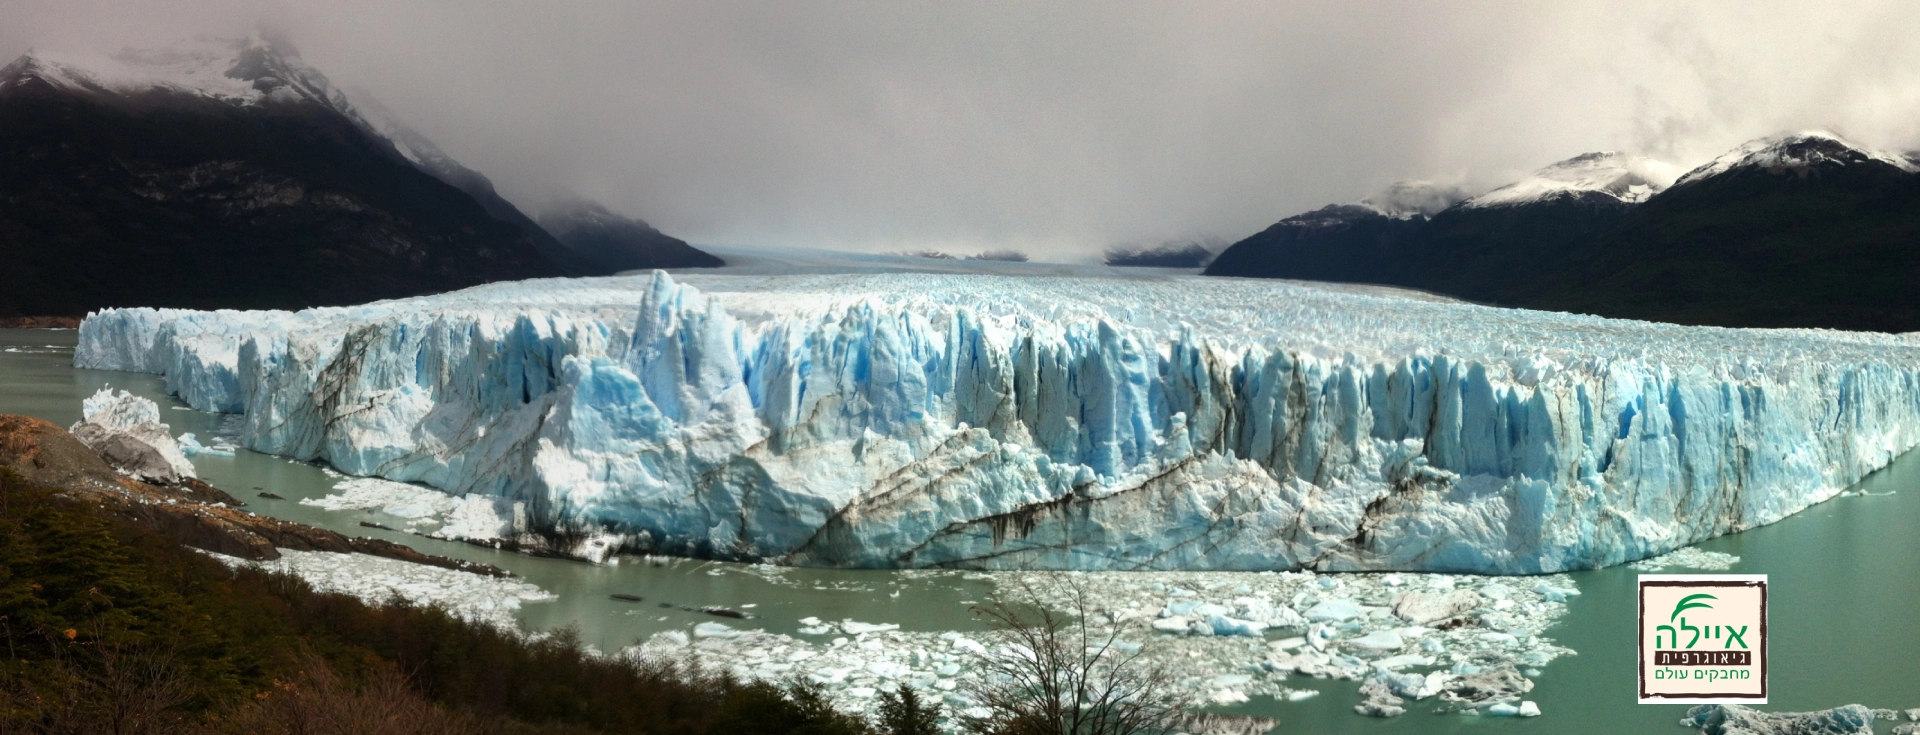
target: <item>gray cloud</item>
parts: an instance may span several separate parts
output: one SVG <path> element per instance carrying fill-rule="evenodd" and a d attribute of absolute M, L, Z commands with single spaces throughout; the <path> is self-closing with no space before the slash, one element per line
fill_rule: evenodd
<path fill-rule="evenodd" d="M 1587 150 L 1628 149 L 1691 165 L 1753 137 L 1795 128 L 1828 127 L 1868 144 L 1909 148 L 1920 142 L 1920 5 L 1902 2 L 1754 3 L 1058 3 L 516 2 L 473 0 L 337 0 L 326 2 L 0 0 L 0 53 L 10 57 L 31 46 L 102 51 L 203 33 L 277 27 L 339 85 L 364 89 L 525 205 L 570 188 L 694 241 L 877 249 L 1013 247 L 1062 255 L 1180 236 L 1244 237 L 1281 217 L 1330 202 L 1355 200 L 1400 178 L 1425 178 L 1489 188 L 1531 169 Z"/>

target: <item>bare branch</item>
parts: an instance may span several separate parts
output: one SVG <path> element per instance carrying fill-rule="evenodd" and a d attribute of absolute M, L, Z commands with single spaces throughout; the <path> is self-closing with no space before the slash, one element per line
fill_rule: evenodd
<path fill-rule="evenodd" d="M 1170 675 L 1142 654 L 1142 648 L 1123 644 L 1122 638 L 1134 625 L 1109 617 L 1101 628 L 1093 627 L 1100 615 L 1083 584 L 1071 574 L 1048 577 L 1052 599 L 1064 598 L 1066 611 L 1054 610 L 1042 601 L 1050 598 L 1025 578 L 1015 583 L 1013 600 L 999 595 L 974 611 L 996 627 L 996 644 L 978 665 L 982 674 L 967 691 L 976 707 L 955 718 L 966 731 L 983 735 L 1158 735 L 1172 731 L 1187 703 L 1176 695 Z"/>

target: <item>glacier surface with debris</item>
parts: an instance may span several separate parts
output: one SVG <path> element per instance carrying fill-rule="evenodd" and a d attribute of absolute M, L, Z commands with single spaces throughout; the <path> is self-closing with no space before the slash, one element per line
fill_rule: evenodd
<path fill-rule="evenodd" d="M 1476 306 L 1379 288 L 1163 275 L 1123 277 L 1017 268 L 1006 273 L 659 274 L 495 284 L 434 296 L 293 313 L 122 309 L 93 314 L 82 324 L 76 366 L 163 373 L 171 390 L 196 409 L 243 414 L 247 448 L 485 500 L 528 532 L 614 534 L 630 550 L 810 565 L 890 567 L 1551 572 L 1624 563 L 1779 519 L 1830 497 L 1920 442 L 1920 342 L 1904 336 L 1823 331 L 1695 328 Z"/>

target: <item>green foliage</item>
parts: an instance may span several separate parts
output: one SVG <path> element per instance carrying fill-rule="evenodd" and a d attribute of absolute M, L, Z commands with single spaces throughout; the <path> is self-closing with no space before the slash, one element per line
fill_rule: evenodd
<path fill-rule="evenodd" d="M 761 682 L 740 684 L 725 679 L 720 684 L 729 694 L 711 731 L 720 733 L 731 732 L 776 732 L 797 735 L 870 735 L 873 731 L 864 720 L 837 711 L 826 701 L 823 691 L 816 685 L 794 683 L 784 688 Z"/>
<path fill-rule="evenodd" d="M 926 735 L 939 711 L 905 688 L 882 699 L 884 730 L 832 707 L 818 686 L 744 683 L 685 664 L 639 662 L 591 654 L 570 631 L 533 640 L 453 616 L 443 609 L 393 602 L 376 608 L 350 597 L 317 592 L 296 578 L 250 570 L 232 571 L 212 559 L 94 508 L 63 500 L 0 469 L 0 668 L 0 733 L 243 733 L 247 735 L 306 732 L 407 733 L 593 733 L 789 735 Z"/>
<path fill-rule="evenodd" d="M 942 708 L 939 703 L 927 701 L 917 690 L 907 684 L 901 684 L 896 691 L 881 691 L 878 709 L 878 718 L 881 729 L 889 735 L 936 735 Z"/>
<path fill-rule="evenodd" d="M 287 639 L 263 634 L 257 623 L 256 601 L 224 595 L 227 571 L 211 559 L 28 486 L 12 473 L 0 468 L 0 639 L 4 639 L 6 661 L 0 668 L 10 695 L 42 699 L 60 707 L 79 706 L 77 698 L 102 694 L 98 689 L 131 686 L 128 677 L 154 676 L 156 671 L 192 684 L 171 695 L 182 712 L 201 712 L 221 701 L 245 694 L 249 685 L 260 681 Z"/>

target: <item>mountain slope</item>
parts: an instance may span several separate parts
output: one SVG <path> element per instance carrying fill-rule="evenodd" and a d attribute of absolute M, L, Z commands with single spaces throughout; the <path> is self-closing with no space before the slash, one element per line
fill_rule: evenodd
<path fill-rule="evenodd" d="M 1384 265 L 1425 225 L 1425 218 L 1394 218 L 1360 205 L 1332 205 L 1285 219 L 1226 249 L 1203 270 L 1206 275 L 1216 275 L 1351 282 L 1388 282 Z"/>
<path fill-rule="evenodd" d="M 1756 140 L 1676 179 L 1668 166 L 1616 154 L 1589 154 L 1552 165 L 1522 181 L 1467 200 L 1374 245 L 1352 243 L 1348 233 L 1322 229 L 1281 243 L 1265 231 L 1231 247 L 1206 272 L 1211 275 L 1304 278 L 1385 284 L 1423 289 L 1483 302 L 1689 324 L 1770 327 L 1823 327 L 1888 331 L 1920 330 L 1920 301 L 1906 295 L 1920 270 L 1920 170 L 1909 158 L 1862 149 L 1828 133 L 1804 133 Z"/>
<path fill-rule="evenodd" d="M 606 275 L 619 270 L 607 268 L 564 244 L 517 207 L 500 195 L 490 179 L 448 155 L 424 135 L 401 122 L 397 115 L 369 95 L 350 93 L 354 116 L 372 132 L 390 142 L 399 154 L 418 169 L 468 194 L 491 216 L 520 228 L 540 252 L 572 275 Z"/>
<path fill-rule="evenodd" d="M 1332 205 L 1288 218 L 1224 250 L 1206 267 L 1204 274 L 1235 276 L 1384 283 L 1386 269 L 1433 216 L 1465 198 L 1455 189 L 1418 182 L 1402 182 L 1358 203 Z"/>
<path fill-rule="evenodd" d="M 0 318 L 18 315 L 76 315 L 107 306 L 134 305 L 210 308 L 286 308 L 353 303 L 456 289 L 489 281 L 612 272 L 562 244 L 494 191 L 490 181 L 447 156 L 375 104 L 364 112 L 284 44 L 255 37 L 242 39 L 200 39 L 164 49 L 87 58 L 32 50 L 0 71 Z"/>
<path fill-rule="evenodd" d="M 1515 183 L 1478 195 L 1440 212 L 1383 262 L 1386 276 L 1397 283 L 1485 302 L 1512 303 L 1511 285 L 1561 257 L 1576 244 L 1614 226 L 1637 205 L 1669 187 L 1680 173 L 1676 166 L 1608 151 L 1580 155 L 1548 166 Z"/>
<path fill-rule="evenodd" d="M 73 314 L 114 305 L 279 308 L 351 303 L 453 289 L 490 281 L 566 274 L 535 248 L 523 230 L 489 216 L 473 198 L 413 167 L 348 113 L 344 99 L 293 54 L 257 39 L 204 41 L 177 49 L 79 61 L 32 51 L 0 72 L 0 199 L 0 314 Z"/>
<path fill-rule="evenodd" d="M 643 221 L 620 216 L 591 201 L 575 198 L 556 203 L 541 212 L 538 224 L 569 249 L 595 265 L 610 272 L 650 268 L 718 267 L 726 264 L 720 258 L 694 248 L 681 240 L 662 233 Z"/>
<path fill-rule="evenodd" d="M 1554 264 L 1541 278 L 1512 284 L 1513 300 L 1537 307 L 1696 324 L 1731 326 L 1824 327 L 1898 332 L 1920 330 L 1920 300 L 1913 296 L 1920 269 L 1920 168 L 1906 159 L 1857 148 L 1828 133 L 1809 133 L 1758 140 L 1685 175 L 1673 187 Z"/>

